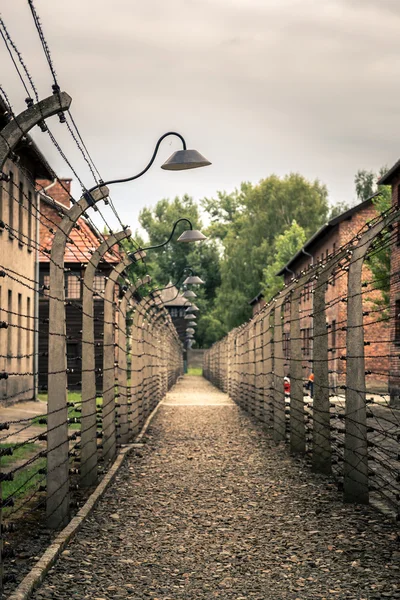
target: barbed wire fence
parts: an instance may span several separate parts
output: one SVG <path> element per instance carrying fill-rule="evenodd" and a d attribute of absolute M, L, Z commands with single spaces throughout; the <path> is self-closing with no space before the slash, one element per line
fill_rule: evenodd
<path fill-rule="evenodd" d="M 293 277 L 279 294 L 259 310 L 252 319 L 235 329 L 205 353 L 203 370 L 206 378 L 230 395 L 235 402 L 262 423 L 276 442 L 287 442 L 293 454 L 305 457 L 314 471 L 335 478 L 345 502 L 370 503 L 399 521 L 400 513 L 400 404 L 390 393 L 390 386 L 398 382 L 399 338 L 399 307 L 393 302 L 384 308 L 380 290 L 385 276 L 375 277 L 368 264 L 377 253 L 397 247 L 400 212 L 396 206 L 367 223 L 345 246 Z M 400 282 L 395 260 L 390 271 L 390 287 Z"/>
<path fill-rule="evenodd" d="M 4 86 L 0 87 L 0 119 L 4 125 L 0 131 L 0 245 L 5 250 L 0 255 L 0 396 L 3 406 L 40 398 L 45 401 L 37 415 L 0 421 L 0 596 L 10 591 L 34 557 L 23 567 L 14 554 L 26 545 L 28 536 L 42 530 L 56 530 L 66 525 L 113 460 L 120 445 L 133 441 L 148 417 L 183 371 L 182 345 L 174 325 L 157 292 L 147 292 L 152 278 L 146 276 L 133 282 L 126 274 L 147 257 L 120 218 L 69 109 L 71 99 L 60 87 L 39 17 L 32 1 L 28 2 L 53 80 L 51 97 L 40 100 L 33 78 L 4 21 L 0 19 L 1 36 L 26 94 L 26 110 L 16 116 Z M 82 198 L 74 199 L 65 180 L 58 176 L 40 153 L 36 157 L 49 179 L 36 177 L 24 156 L 26 148 L 38 154 L 28 132 L 37 125 L 46 134 L 82 188 Z M 49 128 L 48 119 L 54 115 L 64 124 L 97 187 L 89 194 L 82 178 Z M 94 210 L 106 227 L 107 234 L 102 233 L 89 215 Z M 123 244 L 128 238 L 137 252 L 127 257 Z M 110 225 L 110 216 L 118 222 L 120 230 L 115 233 Z M 68 352 L 71 345 L 78 349 L 72 357 Z"/>

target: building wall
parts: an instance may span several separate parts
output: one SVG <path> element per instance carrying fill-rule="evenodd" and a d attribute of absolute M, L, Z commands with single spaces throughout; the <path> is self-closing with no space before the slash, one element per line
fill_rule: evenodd
<path fill-rule="evenodd" d="M 346 341 L 347 307 L 345 300 L 347 296 L 347 272 L 339 271 L 325 293 L 328 336 L 330 383 L 334 387 L 345 383 L 346 361 L 341 358 L 346 356 Z M 387 391 L 389 369 L 389 325 L 384 322 L 375 322 L 379 317 L 375 311 L 365 317 L 365 341 L 371 343 L 365 347 L 365 362 L 366 370 L 372 370 L 372 374 L 367 376 L 367 386 L 369 390 Z M 328 257 L 345 245 L 372 219 L 378 215 L 374 205 L 370 204 L 355 213 L 348 219 L 341 222 L 327 232 L 309 251 L 313 256 L 314 264 L 325 261 Z M 315 283 L 311 281 L 303 292 L 300 303 L 301 317 L 300 325 L 303 341 L 303 373 L 305 380 L 312 369 L 312 341 L 308 342 L 307 338 L 312 336 L 312 290 Z M 371 300 L 380 297 L 380 293 L 369 286 L 364 288 L 363 307 L 364 312 L 374 311 L 375 307 Z M 312 261 L 311 257 L 305 255 L 290 266 L 296 274 L 308 268 Z M 373 277 L 366 262 L 363 268 L 363 281 L 367 282 Z M 285 325 L 284 330 L 287 337 L 289 332 L 289 306 L 287 306 L 284 316 Z M 284 282 L 289 283 L 292 277 L 292 273 L 286 273 Z M 289 362 L 285 365 L 287 372 Z"/>
<path fill-rule="evenodd" d="M 7 380 L 0 380 L 0 403 L 9 403 L 32 399 L 34 395 L 34 309 L 34 297 L 36 253 L 36 210 L 37 202 L 35 189 L 24 172 L 17 168 L 15 164 L 7 160 L 4 170 L 6 174 L 12 174 L 12 182 L 2 182 L 0 192 L 0 221 L 12 228 L 10 232 L 0 225 L 0 270 L 4 270 L 8 274 L 0 279 L 0 320 L 8 323 L 8 329 L 0 328 L 0 370 L 10 374 Z"/>

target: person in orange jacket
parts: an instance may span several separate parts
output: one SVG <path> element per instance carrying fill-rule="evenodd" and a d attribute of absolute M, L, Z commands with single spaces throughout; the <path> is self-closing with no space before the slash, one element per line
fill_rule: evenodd
<path fill-rule="evenodd" d="M 313 398 L 314 384 L 314 374 L 315 373 L 311 372 L 308 379 L 307 389 L 310 391 L 310 397 Z"/>

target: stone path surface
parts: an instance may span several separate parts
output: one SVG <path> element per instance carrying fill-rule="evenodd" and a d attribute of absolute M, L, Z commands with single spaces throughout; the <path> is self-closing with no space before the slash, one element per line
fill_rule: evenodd
<path fill-rule="evenodd" d="M 260 424 L 254 422 L 224 395 L 201 378 L 186 376 L 168 394 L 145 437 L 146 444 L 128 459 L 112 486 L 35 594 L 34 599 L 88 599 L 179 600 L 183 599 L 260 600 L 362 599 L 399 598 L 400 555 L 395 525 L 371 508 L 343 505 L 335 484 L 310 472 L 301 461 L 290 457 L 286 447 L 274 445 Z"/>
<path fill-rule="evenodd" d="M 43 428 L 39 426 L 31 426 L 31 419 L 37 416 L 45 415 L 47 411 L 47 403 L 39 401 L 29 401 L 17 403 L 8 407 L 0 406 L 0 423 L 11 422 L 8 430 L 2 430 L 0 437 L 0 441 L 14 444 L 24 442 L 44 432 Z"/>

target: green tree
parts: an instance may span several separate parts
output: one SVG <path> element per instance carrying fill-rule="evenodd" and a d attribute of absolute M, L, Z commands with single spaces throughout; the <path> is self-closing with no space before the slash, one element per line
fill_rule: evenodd
<path fill-rule="evenodd" d="M 376 179 L 377 177 L 375 172 L 361 169 L 357 171 L 354 179 L 357 198 L 360 202 L 364 201 L 369 198 L 374 194 L 376 187 Z"/>
<path fill-rule="evenodd" d="M 220 266 L 221 284 L 217 291 L 214 306 L 214 314 L 227 331 L 240 324 L 251 315 L 250 301 L 260 290 L 262 286 L 264 269 L 275 261 L 275 239 L 292 225 L 293 219 L 304 230 L 306 238 L 312 235 L 326 220 L 328 213 L 327 187 L 317 180 L 310 182 L 300 175 L 293 173 L 282 178 L 272 175 L 255 185 L 245 183 L 231 194 L 221 193 L 216 198 L 204 200 L 203 205 L 211 218 L 210 234 L 222 244 L 223 252 Z"/>
<path fill-rule="evenodd" d="M 329 213 L 328 220 L 331 220 L 345 212 L 350 209 L 350 205 L 347 203 L 342 201 L 333 205 L 331 205 Z"/>
<path fill-rule="evenodd" d="M 263 292 L 266 299 L 272 298 L 283 286 L 282 277 L 276 275 L 279 270 L 297 253 L 304 244 L 306 240 L 306 235 L 304 229 L 294 220 L 289 228 L 282 234 L 278 236 L 275 241 L 275 260 L 263 270 Z"/>

